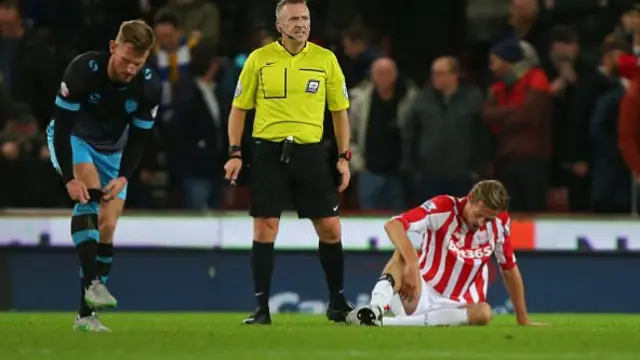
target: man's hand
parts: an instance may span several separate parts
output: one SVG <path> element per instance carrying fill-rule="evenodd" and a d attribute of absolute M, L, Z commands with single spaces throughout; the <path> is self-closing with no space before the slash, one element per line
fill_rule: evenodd
<path fill-rule="evenodd" d="M 73 179 L 68 182 L 65 186 L 70 197 L 73 201 L 77 201 L 82 204 L 86 204 L 90 201 L 90 196 L 87 187 L 84 183 L 77 179 Z"/>
<path fill-rule="evenodd" d="M 527 318 L 525 319 L 517 319 L 517 321 L 518 325 L 523 326 L 546 327 L 550 326 L 552 325 L 548 323 L 538 322 L 532 322 Z"/>
<path fill-rule="evenodd" d="M 552 94 L 557 94 L 555 95 L 561 94 L 563 93 L 567 86 L 567 82 L 564 78 L 560 77 L 556 78 L 551 84 L 551 90 Z"/>
<path fill-rule="evenodd" d="M 420 273 L 416 263 L 406 263 L 403 272 L 402 286 L 399 292 L 400 298 L 410 301 L 419 297 L 420 288 L 419 284 L 421 280 L 420 279 Z"/>
<path fill-rule="evenodd" d="M 350 173 L 349 164 L 347 160 L 341 158 L 341 159 L 338 160 L 336 167 L 341 176 L 341 182 L 339 187 L 338 188 L 338 192 L 342 192 L 348 187 L 350 180 Z"/>
<path fill-rule="evenodd" d="M 571 84 L 576 82 L 578 78 L 577 79 L 577 74 L 572 63 L 567 61 L 568 62 L 563 62 L 560 66 L 559 72 L 561 77 Z"/>
<path fill-rule="evenodd" d="M 109 201 L 115 199 L 118 194 L 122 191 L 127 184 L 127 179 L 124 177 L 117 177 L 119 178 L 112 179 L 103 190 L 104 194 L 103 198 L 105 201 Z"/>
<path fill-rule="evenodd" d="M 230 158 L 226 163 L 224 167 L 225 173 L 225 179 L 230 181 L 231 185 L 235 186 L 240 172 L 242 167 L 242 160 L 238 158 Z"/>

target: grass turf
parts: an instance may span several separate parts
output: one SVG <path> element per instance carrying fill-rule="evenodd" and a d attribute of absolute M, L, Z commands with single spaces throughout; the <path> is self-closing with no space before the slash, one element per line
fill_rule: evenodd
<path fill-rule="evenodd" d="M 545 328 L 528 328 L 516 326 L 513 316 L 496 316 L 489 327 L 412 328 L 386 327 L 381 328 L 351 327 L 328 323 L 324 317 L 298 314 L 277 314 L 273 316 L 274 324 L 268 327 L 250 327 L 239 324 L 245 314 L 197 313 L 104 313 L 101 317 L 104 324 L 112 329 L 113 333 L 72 333 L 73 313 L 0 313 L 0 358 L 9 360 L 34 359 L 69 360 L 73 359 L 112 360 L 251 359 L 305 360 L 348 359 L 449 359 L 513 359 L 583 359 L 614 360 L 640 359 L 640 316 L 628 315 L 536 315 L 534 320 L 550 322 L 553 326 Z"/>

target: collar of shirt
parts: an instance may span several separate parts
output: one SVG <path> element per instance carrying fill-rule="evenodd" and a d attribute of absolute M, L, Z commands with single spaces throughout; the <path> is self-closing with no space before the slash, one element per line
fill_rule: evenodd
<path fill-rule="evenodd" d="M 464 208 L 466 204 L 468 201 L 468 197 L 464 197 L 460 198 L 457 198 L 456 200 L 457 214 L 458 220 L 461 224 L 461 228 L 466 232 L 469 228 L 464 218 Z"/>
<path fill-rule="evenodd" d="M 305 42 L 305 46 L 303 48 L 299 53 L 294 55 L 289 52 L 283 45 L 281 42 L 281 40 L 278 40 L 273 43 L 275 44 L 274 46 L 279 50 L 288 54 L 292 56 L 295 56 L 303 53 L 307 53 L 309 50 L 309 41 Z"/>

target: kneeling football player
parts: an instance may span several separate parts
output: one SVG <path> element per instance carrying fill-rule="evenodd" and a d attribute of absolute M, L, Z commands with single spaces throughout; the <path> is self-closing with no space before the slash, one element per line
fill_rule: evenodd
<path fill-rule="evenodd" d="M 508 193 L 499 181 L 488 180 L 477 183 L 466 197 L 438 196 L 419 206 L 389 220 L 385 225 L 385 229 L 396 250 L 373 290 L 370 304 L 352 311 L 347 318 L 349 324 L 376 326 L 440 326 L 487 325 L 491 318 L 491 307 L 486 302 L 488 278 L 488 262 L 491 256 L 495 257 L 501 268 L 504 281 L 515 310 L 517 323 L 521 325 L 542 325 L 530 321 L 526 308 L 523 284 L 511 243 L 509 231 L 510 221 L 507 211 Z M 419 239 L 414 245 L 410 239 L 410 235 L 418 235 Z M 392 317 L 383 316 L 389 309 L 396 316 Z"/>

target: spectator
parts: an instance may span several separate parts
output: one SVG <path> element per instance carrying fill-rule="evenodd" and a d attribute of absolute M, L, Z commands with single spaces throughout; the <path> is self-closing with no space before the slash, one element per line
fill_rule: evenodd
<path fill-rule="evenodd" d="M 621 101 L 625 95 L 626 86 L 619 82 L 613 88 L 602 95 L 596 100 L 590 123 L 590 136 L 593 143 L 594 154 L 593 167 L 593 177 L 591 197 L 594 213 L 630 213 L 630 204 L 631 173 L 625 164 L 621 153 L 618 147 L 618 120 Z"/>
<path fill-rule="evenodd" d="M 418 91 L 414 84 L 399 76 L 396 63 L 390 58 L 378 58 L 372 65 L 371 82 L 364 82 L 351 91 L 352 100 L 350 114 L 352 135 L 351 136 L 353 157 L 351 163 L 352 170 L 358 174 L 358 195 L 360 208 L 366 210 L 388 210 L 398 212 L 405 208 L 403 184 L 399 176 L 399 167 L 402 160 L 401 131 Z"/>
<path fill-rule="evenodd" d="M 153 55 L 149 61 L 153 64 L 163 82 L 163 94 L 162 105 L 165 107 L 171 103 L 173 98 L 173 85 L 177 83 L 180 79 L 189 75 L 190 49 L 197 44 L 199 38 L 185 35 L 181 18 L 177 13 L 168 11 L 157 12 L 154 29 L 156 35 L 157 47 Z"/>
<path fill-rule="evenodd" d="M 0 129 L 3 129 L 8 119 L 11 108 L 11 100 L 7 89 L 2 86 L 3 79 L 0 76 Z"/>
<path fill-rule="evenodd" d="M 227 157 L 227 119 L 230 111 L 231 95 L 226 93 L 214 80 L 219 69 L 219 63 L 215 54 L 215 46 L 210 42 L 203 42 L 192 49 L 192 61 L 190 65 L 191 77 L 185 79 L 179 84 L 180 96 L 176 101 L 174 117 L 168 126 L 174 142 L 170 148 L 172 162 L 171 169 L 174 178 L 180 179 L 186 208 L 202 210 L 220 208 L 224 181 L 223 167 Z"/>
<path fill-rule="evenodd" d="M 509 0 L 509 15 L 507 28 L 498 39 L 498 42 L 503 40 L 515 38 L 526 41 L 534 47 L 539 55 L 544 59 L 547 55 L 549 47 L 549 41 L 550 23 L 548 18 L 538 0 Z"/>
<path fill-rule="evenodd" d="M 232 61 L 227 61 L 223 69 L 222 78 L 220 85 L 224 87 L 225 91 L 234 92 L 241 71 L 248 57 L 251 52 L 276 40 L 265 27 L 257 27 L 252 30 L 247 38 L 245 48 L 240 50 L 233 59 Z"/>
<path fill-rule="evenodd" d="M 640 184 L 640 77 L 638 74 L 632 79 L 628 90 L 621 101 L 618 131 L 618 146 L 624 159 L 626 165 L 635 180 L 636 184 Z"/>
<path fill-rule="evenodd" d="M 44 140 L 44 135 L 39 131 L 37 122 L 31 112 L 28 105 L 23 103 L 14 103 L 10 110 L 9 119 L 0 135 L 0 146 L 1 150 L 0 173 L 12 175 L 1 177 L 2 189 L 5 193 L 0 195 L 4 200 L 5 206 L 18 207 L 58 207 L 65 204 L 66 195 L 60 183 L 59 178 L 49 163 L 49 152 Z"/>
<path fill-rule="evenodd" d="M 586 75 L 578 78 L 569 104 L 567 108 L 567 116 L 564 120 L 568 121 L 568 129 L 566 138 L 562 139 L 566 144 L 567 154 L 566 160 L 573 176 L 569 183 L 569 193 L 570 211 L 592 211 L 592 203 L 591 198 L 594 154 L 590 134 L 590 123 L 598 98 L 619 86 L 622 80 L 619 75 L 617 58 L 624 53 L 625 45 L 615 41 L 608 41 L 601 46 L 601 62 L 596 71 L 590 72 Z"/>
<path fill-rule="evenodd" d="M 0 3 L 0 33 L 2 37 L 0 41 L 0 75 L 2 85 L 8 90 L 11 97 L 14 101 L 27 103 L 34 112 L 40 126 L 44 127 L 49 120 L 53 107 L 53 95 L 58 85 L 55 65 L 55 61 L 51 61 L 51 55 L 43 45 L 36 40 L 34 32 L 23 28 L 19 4 L 18 0 L 5 0 Z"/>
<path fill-rule="evenodd" d="M 177 13 L 181 19 L 183 19 L 184 30 L 188 37 L 206 38 L 211 40 L 217 44 L 220 39 L 220 16 L 218 7 L 209 0 L 169 0 L 169 4 L 158 12 L 162 12 L 163 10 Z"/>
<path fill-rule="evenodd" d="M 588 194 L 588 182 L 585 182 L 587 171 L 586 164 L 570 164 L 569 145 L 568 139 L 570 135 L 571 100 L 575 91 L 577 81 L 593 72 L 593 68 L 579 57 L 580 50 L 579 37 L 575 31 L 569 27 L 561 25 L 554 28 L 551 33 L 549 54 L 543 68 L 551 82 L 551 92 L 554 103 L 554 116 L 552 136 L 553 152 L 551 166 L 551 180 L 554 185 L 568 188 L 569 198 L 569 206 L 572 211 L 588 211 L 589 207 Z"/>
<path fill-rule="evenodd" d="M 483 164 L 482 155 L 485 151 L 484 128 L 480 118 L 483 100 L 482 92 L 476 87 L 459 84 L 460 69 L 458 61 L 452 57 L 444 57 L 435 60 L 432 66 L 432 85 L 418 95 L 404 129 L 404 155 L 406 166 L 417 178 L 413 204 L 440 194 L 449 194 L 453 196 L 465 196 L 471 188 Z"/>
<path fill-rule="evenodd" d="M 625 49 L 629 52 L 633 52 L 637 55 L 640 54 L 640 2 L 634 0 L 625 6 L 620 17 L 620 23 L 614 30 L 613 36 L 609 40 L 617 41 L 625 45 Z"/>
<path fill-rule="evenodd" d="M 342 39 L 343 41 L 343 47 L 346 58 L 341 64 L 344 73 L 347 86 L 350 89 L 356 86 L 361 82 L 369 77 L 369 72 L 373 61 L 379 56 L 370 45 L 369 35 L 367 30 L 362 26 L 353 26 L 344 31 Z"/>
<path fill-rule="evenodd" d="M 510 208 L 515 212 L 537 212 L 545 209 L 549 178 L 549 159 L 551 152 L 550 120 L 553 113 L 548 79 L 542 70 L 521 64 L 524 57 L 523 50 L 516 39 L 510 39 L 497 44 L 491 49 L 490 60 L 490 69 L 498 80 L 492 84 L 487 102 L 483 110 L 483 120 L 490 125 L 497 142 L 496 175 L 506 186 L 512 198 Z"/>

